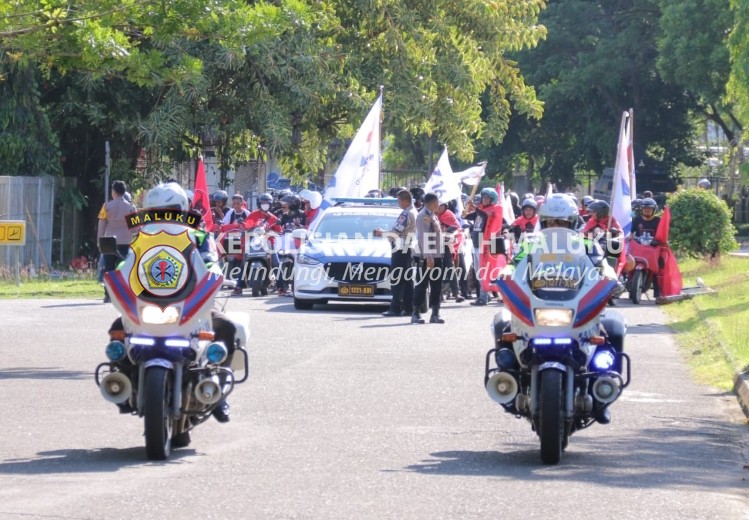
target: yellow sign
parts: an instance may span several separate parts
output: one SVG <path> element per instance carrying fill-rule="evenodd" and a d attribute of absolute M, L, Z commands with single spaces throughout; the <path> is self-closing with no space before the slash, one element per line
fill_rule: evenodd
<path fill-rule="evenodd" d="M 26 239 L 26 222 L 22 220 L 0 220 L 0 245 L 25 245 Z"/>

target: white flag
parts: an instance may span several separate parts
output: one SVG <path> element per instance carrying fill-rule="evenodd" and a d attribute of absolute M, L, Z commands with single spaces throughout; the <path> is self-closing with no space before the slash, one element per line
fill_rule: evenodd
<path fill-rule="evenodd" d="M 424 193 L 434 192 L 438 197 L 440 203 L 446 203 L 461 196 L 461 188 L 453 172 L 449 162 L 447 148 L 446 146 L 432 174 L 424 187 Z"/>
<path fill-rule="evenodd" d="M 512 204 L 512 200 L 509 194 L 505 194 L 503 204 L 503 217 L 509 225 L 514 222 L 515 218 L 514 212 Z"/>
<path fill-rule="evenodd" d="M 354 137 L 325 193 L 322 209 L 334 203 L 333 199 L 340 197 L 365 197 L 369 191 L 379 189 L 380 165 L 380 121 L 382 105 L 382 95 L 380 95 Z"/>
<path fill-rule="evenodd" d="M 634 174 L 634 164 L 630 131 L 631 127 L 631 116 L 629 112 L 624 112 L 622 116 L 615 168 L 612 186 L 611 214 L 620 224 L 626 237 L 630 232 L 632 220 L 631 213 L 631 202 L 633 198 L 632 181 Z"/>
<path fill-rule="evenodd" d="M 455 172 L 454 174 L 458 181 L 469 186 L 473 186 L 480 182 L 481 178 L 484 176 L 487 163 L 488 162 L 484 161 L 475 166 L 459 172 Z"/>

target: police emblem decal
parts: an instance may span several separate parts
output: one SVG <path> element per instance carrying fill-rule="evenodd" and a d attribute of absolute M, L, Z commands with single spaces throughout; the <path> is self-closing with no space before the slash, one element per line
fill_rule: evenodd
<path fill-rule="evenodd" d="M 138 273 L 140 281 L 145 289 L 156 296 L 170 296 L 183 288 L 187 280 L 186 259 L 180 251 L 170 246 L 161 246 L 150 250 L 141 258 Z"/>

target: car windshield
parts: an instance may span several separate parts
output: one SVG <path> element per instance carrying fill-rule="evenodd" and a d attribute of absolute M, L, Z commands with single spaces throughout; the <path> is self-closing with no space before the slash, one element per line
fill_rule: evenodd
<path fill-rule="evenodd" d="M 332 214 L 324 215 L 314 232 L 314 238 L 341 239 L 373 239 L 373 229 L 378 228 L 385 230 L 391 230 L 398 215 L 378 213 L 359 213 L 355 214 Z"/>

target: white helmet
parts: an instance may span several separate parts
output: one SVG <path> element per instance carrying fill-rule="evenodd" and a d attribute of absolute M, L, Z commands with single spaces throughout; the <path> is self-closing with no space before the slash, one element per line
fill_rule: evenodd
<path fill-rule="evenodd" d="M 148 191 L 145 197 L 144 206 L 146 209 L 153 208 L 178 207 L 182 211 L 187 211 L 189 207 L 188 197 L 185 191 L 177 183 L 172 182 L 160 184 Z"/>
<path fill-rule="evenodd" d="M 320 207 L 323 201 L 323 197 L 321 193 L 314 191 L 310 191 L 308 200 L 310 204 L 310 208 L 314 210 Z"/>
<path fill-rule="evenodd" d="M 563 221 L 567 223 L 567 228 L 574 229 L 577 222 L 579 213 L 577 206 L 570 196 L 564 194 L 556 193 L 544 201 L 539 210 L 539 217 L 541 228 L 545 228 L 548 221 Z"/>

